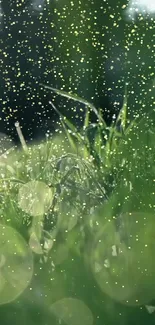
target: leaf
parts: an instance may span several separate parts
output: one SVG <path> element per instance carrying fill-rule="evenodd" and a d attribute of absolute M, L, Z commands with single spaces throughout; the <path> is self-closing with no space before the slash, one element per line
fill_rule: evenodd
<path fill-rule="evenodd" d="M 43 182 L 33 180 L 25 184 L 20 186 L 18 196 L 18 204 L 21 209 L 25 212 L 29 214 L 34 217 L 36 216 L 40 216 L 44 215 L 45 212 L 47 212 L 51 205 L 53 196 L 52 189 Z"/>

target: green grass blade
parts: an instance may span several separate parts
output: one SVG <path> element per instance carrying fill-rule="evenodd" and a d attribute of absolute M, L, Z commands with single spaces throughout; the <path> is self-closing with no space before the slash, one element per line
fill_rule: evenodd
<path fill-rule="evenodd" d="M 67 135 L 69 141 L 72 146 L 72 149 L 73 147 L 75 151 L 77 151 L 77 147 L 75 142 L 74 142 L 72 137 L 71 134 L 73 135 L 76 140 L 77 138 L 78 143 L 81 143 L 79 144 L 84 145 L 85 150 L 84 155 L 86 157 L 88 157 L 88 154 L 89 150 L 87 150 L 89 145 L 88 144 L 88 139 L 82 136 L 75 126 L 66 118 L 63 115 L 55 106 L 51 101 L 50 103 L 59 116 L 60 118 L 61 123 Z M 70 130 L 71 132 L 68 131 Z"/>
<path fill-rule="evenodd" d="M 83 104 L 91 109 L 95 114 L 100 122 L 105 123 L 104 119 L 102 117 L 98 112 L 98 111 L 94 105 L 86 100 L 80 97 L 75 94 L 70 94 L 66 92 L 49 86 L 43 84 L 39 84 L 42 86 L 46 89 L 48 89 L 58 94 L 59 95 L 60 95 L 69 99 L 71 99 L 75 101 L 77 101 Z"/>
<path fill-rule="evenodd" d="M 84 122 L 84 127 L 83 125 L 84 131 L 89 125 L 90 120 L 89 122 L 90 115 L 90 112 L 88 108 L 87 106 L 86 111 Z"/>
<path fill-rule="evenodd" d="M 122 107 L 116 120 L 116 126 L 120 124 L 122 128 L 123 134 L 125 130 L 127 125 L 127 86 L 125 89 L 124 99 Z"/>

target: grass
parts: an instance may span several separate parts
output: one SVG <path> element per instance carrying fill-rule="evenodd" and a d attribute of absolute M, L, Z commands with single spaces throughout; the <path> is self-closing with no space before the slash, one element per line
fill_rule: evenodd
<path fill-rule="evenodd" d="M 32 254 L 34 273 L 39 274 L 40 264 L 44 265 L 45 275 L 49 270 L 53 264 L 54 293 L 52 298 L 48 290 L 49 297 L 46 301 L 48 305 L 60 298 L 65 296 L 66 288 L 61 273 L 63 264 L 66 269 L 66 279 L 72 273 L 69 259 L 79 261 L 83 277 L 85 273 L 84 264 L 93 273 L 97 284 L 105 294 L 115 300 L 124 304 L 137 305 L 148 303 L 152 298 L 151 286 L 154 278 L 150 277 L 148 284 L 144 275 L 139 282 L 139 271 L 132 268 L 145 241 L 151 249 L 147 251 L 147 260 L 148 266 L 152 258 L 152 242 L 148 238 L 155 235 L 151 231 L 154 211 L 154 185 L 152 181 L 154 173 L 154 130 L 150 123 L 151 119 L 138 118 L 131 122 L 127 119 L 127 93 L 124 97 L 124 103 L 117 120 L 108 127 L 104 121 L 100 111 L 93 107 L 93 105 L 78 97 L 51 88 L 51 90 L 86 105 L 86 110 L 83 128 L 79 132 L 73 124 L 62 115 L 52 103 L 51 104 L 59 116 L 61 133 L 52 137 L 48 137 L 44 142 L 29 146 L 25 142 L 19 126 L 17 131 L 21 140 L 22 149 L 12 148 L 0 156 L 0 169 L 1 173 L 0 188 L 0 223 L 7 229 L 15 229 L 24 239 L 28 249 L 22 254 Z M 111 245 L 113 248 L 113 254 L 121 250 L 123 255 L 116 261 L 109 259 L 113 265 L 113 270 L 120 286 L 126 282 L 126 291 L 119 290 L 116 297 L 113 293 L 116 289 L 113 285 L 113 275 L 108 273 L 109 289 L 100 284 L 105 281 L 97 275 L 102 266 L 100 253 L 107 255 Z M 141 230 L 144 225 L 145 213 L 149 215 L 146 234 L 137 229 L 141 242 L 130 257 L 127 247 L 127 238 L 134 248 L 135 242 L 130 240 L 129 233 L 130 227 L 134 233 L 133 218 L 129 217 L 130 212 L 135 214 L 136 218 L 142 217 Z M 97 116 L 98 122 L 92 125 L 89 118 L 91 109 Z M 136 292 L 132 285 L 132 278 L 129 289 L 127 279 L 130 283 L 130 274 L 134 277 L 137 287 Z M 125 237 L 123 237 L 119 223 L 124 214 L 124 229 Z M 139 286 L 141 291 L 143 284 L 146 298 L 142 299 L 142 291 L 139 295 Z M 145 253 L 140 263 L 142 269 L 146 258 Z M 21 240 L 17 239 L 19 252 L 21 250 Z M 26 288 L 21 285 L 26 298 L 28 293 Z M 88 136 L 93 129 L 93 139 Z M 98 247 L 100 240 L 106 244 Z M 32 283 L 35 289 L 35 282 L 32 278 Z M 42 273 L 41 279 L 46 280 Z M 49 279 L 48 287 L 52 286 Z M 147 183 L 147 194 L 145 191 Z M 16 298 L 17 293 L 12 296 Z M 124 265 L 128 266 L 124 270 Z M 28 280 L 27 285 L 31 285 Z M 76 274 L 76 265 L 74 270 Z"/>
<path fill-rule="evenodd" d="M 113 187 L 114 178 L 112 174 L 111 157 L 126 130 L 126 101 L 116 122 L 108 128 L 101 115 L 92 104 L 78 97 L 58 91 L 62 96 L 66 96 L 77 101 L 83 102 L 86 106 L 86 110 L 85 119 L 83 127 L 80 131 L 54 107 L 60 118 L 60 123 L 64 132 L 53 138 L 49 138 L 44 142 L 39 144 L 28 146 L 26 144 L 19 125 L 16 125 L 18 134 L 21 141 L 22 149 L 13 148 L 1 156 L 0 162 L 1 172 L 3 176 L 1 180 L 1 198 L 2 202 L 7 202 L 7 213 L 4 207 L 6 204 L 2 205 L 3 215 L 0 222 L 8 222 L 12 225 L 16 223 L 18 228 L 18 219 L 20 224 L 26 219 L 30 220 L 29 216 L 25 216 L 24 211 L 20 211 L 18 201 L 18 194 L 20 187 L 29 182 L 34 181 L 39 181 L 45 184 L 51 188 L 53 193 L 53 197 L 50 208 L 43 221 L 50 220 L 50 212 L 52 211 L 53 219 L 58 218 L 54 215 L 60 214 L 61 207 L 69 211 L 76 210 L 78 215 L 78 221 L 84 215 L 88 215 L 91 209 L 107 200 Z M 92 125 L 88 117 L 91 109 L 97 114 L 98 122 Z M 94 136 L 91 142 L 88 135 L 91 128 L 94 132 Z M 118 131 L 118 123 L 121 130 L 122 131 Z M 13 214 L 13 218 L 7 216 Z M 67 202 L 71 202 L 71 206 Z"/>

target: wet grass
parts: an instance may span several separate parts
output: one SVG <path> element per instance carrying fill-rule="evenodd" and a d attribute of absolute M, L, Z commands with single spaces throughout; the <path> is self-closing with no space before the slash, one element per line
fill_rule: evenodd
<path fill-rule="evenodd" d="M 19 125 L 16 125 L 18 134 L 21 141 L 21 149 L 12 148 L 2 155 L 0 159 L 1 179 L 0 189 L 1 201 L 1 222 L 9 224 L 18 228 L 24 223 L 29 223 L 32 216 L 26 215 L 24 211 L 19 208 L 18 196 L 19 190 L 23 185 L 32 181 L 41 182 L 52 189 L 53 196 L 50 207 L 43 218 L 46 230 L 51 231 L 53 223 L 63 211 L 66 215 L 64 223 L 67 224 L 68 214 L 72 216 L 73 210 L 79 224 L 83 223 L 85 218 L 93 209 L 107 200 L 114 187 L 117 176 L 112 161 L 115 151 L 123 136 L 128 130 L 126 126 L 126 98 L 123 107 L 116 121 L 109 128 L 105 123 L 99 111 L 86 101 L 75 96 L 60 92 L 62 96 L 67 96 L 74 100 L 83 102 L 86 106 L 85 120 L 83 127 L 80 131 L 54 107 L 60 118 L 61 132 L 52 138 L 48 137 L 45 142 L 29 146 L 25 142 Z M 91 124 L 89 118 L 90 110 L 94 111 L 98 119 L 97 123 Z M 89 135 L 93 130 L 93 138 L 90 139 Z M 62 221 L 58 225 L 63 228 Z"/>
<path fill-rule="evenodd" d="M 82 99 L 75 96 L 60 92 L 61 95 L 81 102 L 86 105 L 85 121 L 83 127 L 80 131 L 51 104 L 59 116 L 60 120 L 60 133 L 52 137 L 48 136 L 46 141 L 37 144 L 26 145 L 18 124 L 18 133 L 21 140 L 21 149 L 11 148 L 0 157 L 0 170 L 1 174 L 0 187 L 0 222 L 7 230 L 14 229 L 24 238 L 30 254 L 32 252 L 34 273 L 32 280 L 24 290 L 20 302 L 28 304 L 36 298 L 36 305 L 43 304 L 48 313 L 51 305 L 60 309 L 53 312 L 57 317 L 63 305 L 54 304 L 67 296 L 72 297 L 77 294 L 79 298 L 86 302 L 95 316 L 96 324 L 102 324 L 104 317 L 97 321 L 97 316 L 101 311 L 101 294 L 96 287 L 96 282 L 101 289 L 106 303 L 104 311 L 105 317 L 110 317 L 109 308 L 119 309 L 115 301 L 128 305 L 140 305 L 149 302 L 153 296 L 151 291 L 152 281 L 152 266 L 150 266 L 151 277 L 145 279 L 145 273 L 139 282 L 139 271 L 134 267 L 143 245 L 148 245 L 149 249 L 146 255 L 142 255 L 141 264 L 142 270 L 147 259 L 148 268 L 152 258 L 152 226 L 154 211 L 154 185 L 152 181 L 154 173 L 154 127 L 151 119 L 137 118 L 131 123 L 127 118 L 127 97 L 125 93 L 123 107 L 116 121 L 108 127 L 104 121 L 100 111 L 95 109 L 92 105 Z M 114 274 L 108 273 L 109 289 L 104 288 L 101 284 L 98 274 L 103 267 L 107 267 L 112 262 Z M 120 289 L 114 297 L 113 277 L 115 273 L 121 288 L 125 282 L 127 291 Z M 136 244 L 130 238 L 130 231 L 141 239 L 140 244 L 129 254 L 128 247 Z M 97 116 L 97 122 L 92 124 L 90 120 L 90 110 L 94 111 Z M 140 229 L 135 227 L 133 217 L 127 218 L 134 213 L 136 220 L 139 218 Z M 78 301 L 66 300 L 62 302 L 68 304 L 79 305 Z M 132 281 L 133 275 L 138 289 L 132 288 Z M 21 253 L 21 238 L 18 238 L 18 248 Z M 122 249 L 122 255 L 114 261 L 115 257 Z M 95 293 L 90 300 L 90 290 Z M 4 264 L 5 259 L 3 257 L 0 263 Z M 28 291 L 32 285 L 33 293 Z M 42 290 L 38 297 L 37 290 Z M 112 255 L 110 255 L 110 247 L 112 247 Z M 103 276 L 108 277 L 104 270 Z M 143 233 L 143 227 L 148 230 Z M 92 315 L 88 314 L 90 318 L 92 323 Z M 85 291 L 83 285 L 88 287 Z M 147 183 L 147 194 L 145 189 Z M 54 320 L 55 325 L 58 321 Z M 129 287 L 129 278 L 131 282 Z"/>

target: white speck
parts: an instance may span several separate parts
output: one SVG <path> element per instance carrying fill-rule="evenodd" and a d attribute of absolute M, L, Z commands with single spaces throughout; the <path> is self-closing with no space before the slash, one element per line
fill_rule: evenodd
<path fill-rule="evenodd" d="M 104 262 L 104 266 L 107 268 L 110 268 L 110 263 L 108 259 L 107 258 Z"/>
<path fill-rule="evenodd" d="M 118 254 L 117 255 L 117 250 L 116 245 L 113 245 L 112 248 L 112 256 L 117 256 Z"/>

